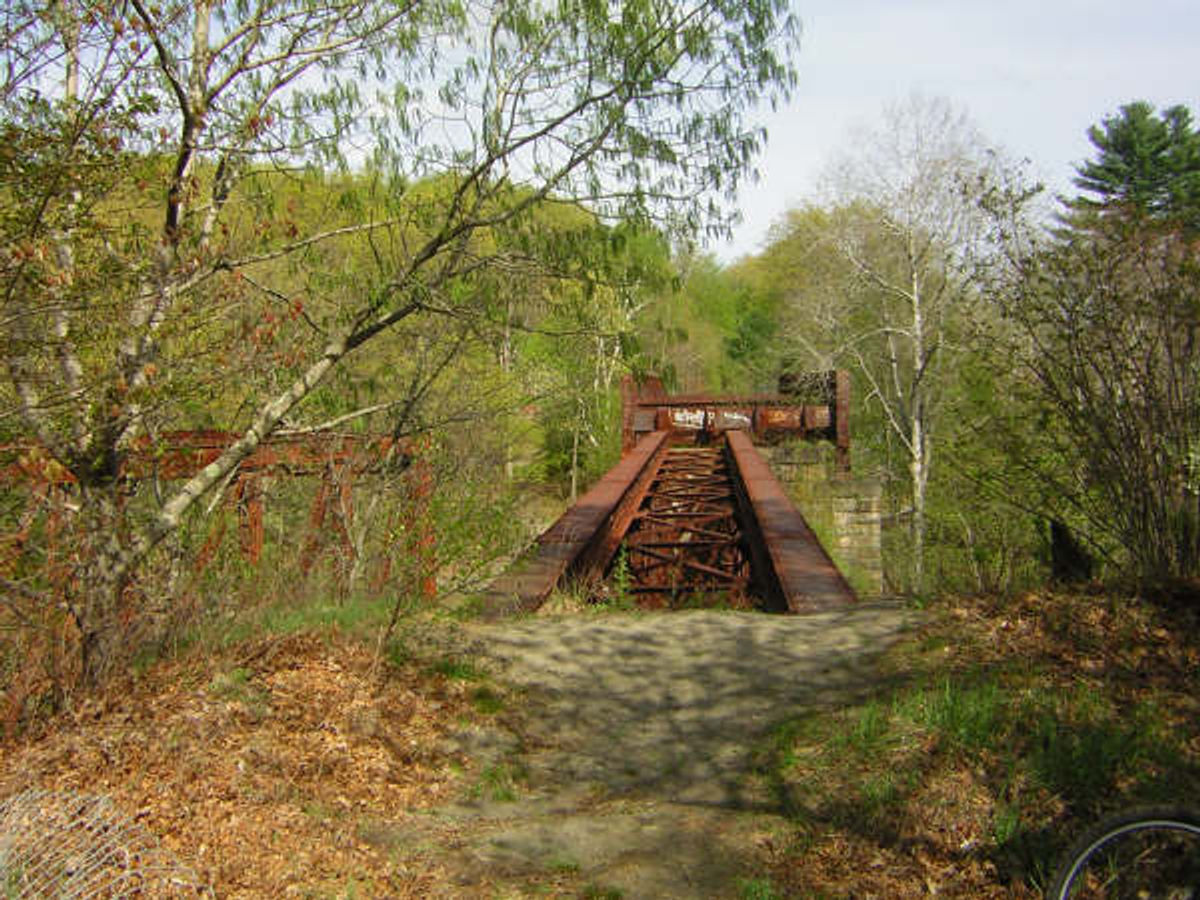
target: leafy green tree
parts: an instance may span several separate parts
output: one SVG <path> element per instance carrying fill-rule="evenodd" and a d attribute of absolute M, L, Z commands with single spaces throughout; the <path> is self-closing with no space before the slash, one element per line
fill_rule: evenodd
<path fill-rule="evenodd" d="M 914 96 L 906 103 L 887 108 L 881 126 L 860 136 L 855 148 L 833 164 L 828 180 L 838 209 L 830 218 L 830 240 L 854 273 L 860 309 L 853 328 L 839 324 L 841 342 L 834 350 L 835 359 L 850 361 L 866 386 L 865 402 L 876 405 L 888 432 L 907 461 L 910 506 L 907 511 L 911 527 L 911 588 L 924 591 L 928 492 L 949 385 L 953 382 L 963 324 L 970 321 L 978 296 L 972 280 L 977 266 L 987 257 L 986 224 L 977 204 L 998 161 L 968 117 L 946 100 Z"/>
<path fill-rule="evenodd" d="M 1008 464 L 995 478 L 1012 496 L 1035 498 L 1043 516 L 1068 524 L 1098 557 L 1146 581 L 1194 576 L 1199 569 L 1200 502 L 1195 475 L 1195 437 L 1200 427 L 1197 272 L 1199 261 L 1183 183 L 1194 138 L 1188 113 L 1177 106 L 1156 120 L 1149 104 L 1132 104 L 1091 131 L 1098 158 L 1081 168 L 1081 186 L 1101 194 L 1099 201 L 1066 201 L 1065 227 L 1048 233 L 1028 217 L 1028 194 L 1017 186 L 1000 184 L 985 198 L 997 241 L 1005 250 L 984 284 L 1003 320 L 990 333 L 997 384 L 1010 400 L 992 433 L 1007 452 Z"/>
<path fill-rule="evenodd" d="M 200 498 L 217 489 L 264 438 L 283 427 L 314 428 L 304 403 L 367 346 L 406 325 L 442 318 L 469 323 L 491 314 L 485 270 L 571 271 L 573 247 L 496 241 L 496 228 L 521 229 L 544 204 L 583 205 L 607 222 L 623 217 L 689 234 L 726 228 L 725 208 L 764 140 L 751 115 L 758 102 L 786 96 L 795 82 L 796 24 L 783 0 L 682 0 L 459 3 L 454 0 L 168 0 L 155 4 L 65 0 L 50 6 L 18 0 L 6 9 L 0 46 L 0 229 L 0 291 L 7 364 L 3 411 L 76 478 L 78 551 L 66 598 L 52 597 L 36 573 L 14 591 L 68 605 L 81 629 L 84 669 L 95 678 L 120 642 L 119 611 L 132 576 Z M 198 379 L 231 410 L 225 423 L 241 436 L 224 454 L 186 482 L 130 504 L 119 464 L 137 440 L 179 426 Z M 307 167 L 313 179 L 354 166 L 370 175 L 319 215 L 296 216 L 283 198 L 283 186 Z M 399 378 L 399 410 L 430 392 Z M 434 352 L 425 370 L 434 380 L 447 371 Z"/>
<path fill-rule="evenodd" d="M 1200 135 L 1194 127 L 1191 112 L 1182 105 L 1171 106 L 1156 117 L 1153 105 L 1143 101 L 1136 101 L 1121 107 L 1118 113 L 1089 128 L 1088 137 L 1096 152 L 1095 158 L 1078 165 L 1074 184 L 1090 196 L 1077 196 L 1069 205 L 1078 214 L 1089 215 L 1120 210 L 1158 219 L 1174 219 L 1184 222 L 1192 231 L 1200 227 Z"/>
<path fill-rule="evenodd" d="M 1008 447 L 1009 465 L 1003 480 L 1025 496 L 1038 496 L 1045 515 L 1070 523 L 1094 550 L 1147 582 L 1196 575 L 1200 570 L 1200 490 L 1197 442 L 1200 426 L 1200 266 L 1194 241 L 1177 226 L 1146 219 L 1112 217 L 1065 235 L 1033 242 L 1010 256 L 1015 267 L 989 291 L 1003 314 L 1006 330 L 995 333 L 996 359 L 1004 361 L 1004 390 L 1011 399 L 1008 424 L 998 420 L 994 438 Z"/>
<path fill-rule="evenodd" d="M 640 339 L 653 368 L 675 389 L 687 392 L 722 391 L 730 393 L 771 390 L 778 371 L 771 345 L 777 329 L 778 311 L 773 295 L 759 290 L 739 267 L 722 267 L 713 256 L 689 250 L 677 251 L 672 261 L 674 277 L 669 284 L 664 283 L 653 302 L 644 306 L 639 317 Z"/>

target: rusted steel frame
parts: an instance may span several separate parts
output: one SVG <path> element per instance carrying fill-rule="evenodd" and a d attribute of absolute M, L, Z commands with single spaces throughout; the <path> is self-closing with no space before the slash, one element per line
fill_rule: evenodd
<path fill-rule="evenodd" d="M 326 540 L 328 532 L 332 530 L 338 538 L 343 552 L 341 570 L 348 569 L 347 563 L 355 557 L 356 553 L 348 528 L 353 516 L 353 503 L 352 484 L 354 472 L 350 466 L 330 462 L 326 468 L 310 510 L 309 533 L 300 555 L 300 572 L 303 577 L 308 575 L 316 561 L 328 545 Z M 345 574 L 339 570 L 339 581 Z M 327 525 L 327 518 L 331 518 L 331 524 Z"/>
<path fill-rule="evenodd" d="M 655 588 L 639 592 L 669 593 L 674 596 L 702 593 L 741 591 L 748 581 L 747 562 L 740 548 L 741 532 L 734 503 L 714 502 L 732 498 L 733 490 L 727 465 L 718 450 L 674 450 L 667 455 L 626 542 L 633 590 Z M 699 532 L 711 540 L 683 540 L 683 535 Z M 717 531 L 723 525 L 729 530 Z M 663 552 L 664 547 L 676 552 Z"/>
<path fill-rule="evenodd" d="M 846 473 L 850 471 L 850 445 L 849 422 L 850 388 L 850 377 L 848 371 L 838 370 L 835 375 L 834 398 L 832 405 L 833 428 L 835 432 L 836 465 L 839 472 Z"/>
<path fill-rule="evenodd" d="M 657 505 L 644 511 L 645 515 L 657 515 L 670 516 L 684 511 L 671 507 L 686 506 L 692 506 L 691 512 L 697 515 L 725 515 L 734 510 L 735 505 L 732 497 L 721 503 L 721 498 L 711 499 L 707 497 L 693 497 L 684 492 L 680 492 L 676 488 L 676 492 L 664 495 L 656 495 L 654 499 Z"/>
<path fill-rule="evenodd" d="M 728 485 L 719 483 L 720 479 L 711 473 L 698 470 L 686 471 L 675 470 L 671 475 L 687 475 L 690 479 L 688 483 L 674 483 L 663 486 L 657 493 L 658 497 L 665 499 L 684 499 L 714 503 L 730 500 L 732 496 L 732 490 Z"/>
<path fill-rule="evenodd" d="M 362 437 L 353 435 L 317 434 L 311 435 L 272 435 L 238 466 L 233 490 L 226 502 L 233 502 L 238 518 L 240 548 L 244 557 L 254 565 L 261 561 L 264 539 L 262 475 L 309 476 L 320 472 L 323 476 L 310 516 L 310 535 L 300 556 L 300 572 L 307 575 L 321 541 L 321 530 L 332 502 L 328 482 L 331 465 L 340 468 L 339 487 L 340 515 L 333 521 L 348 559 L 356 554 L 347 526 L 353 515 L 352 481 L 356 475 L 386 471 L 394 452 L 410 453 L 413 444 L 386 436 Z M 154 441 L 144 436 L 138 440 L 122 462 L 120 477 L 131 481 L 148 477 L 171 479 L 189 477 L 216 459 L 240 434 L 220 430 L 168 431 Z M 0 469 L 0 482 L 29 484 L 34 493 L 28 509 L 36 512 L 37 499 L 55 486 L 75 483 L 74 475 L 33 442 L 18 442 L 0 445 L 0 454 L 16 454 L 16 460 Z M 424 569 L 420 591 L 431 598 L 437 590 L 431 560 L 437 542 L 427 516 L 429 485 L 414 493 L 422 496 L 422 520 L 414 547 Z M 223 539 L 224 521 L 208 535 L 193 564 L 193 579 L 203 572 Z M 18 556 L 28 528 L 24 527 L 9 543 Z M 58 511 L 51 509 L 52 527 L 58 521 Z M 47 529 L 47 541 L 51 540 L 57 527 Z M 426 467 L 420 477 L 428 482 L 429 471 Z M 11 561 L 4 557 L 0 562 L 0 570 Z M 420 468 L 422 461 L 413 461 L 410 468 Z M 0 557 L 9 548 L 0 545 Z M 381 580 L 386 581 L 388 564 Z M 55 556 L 53 547 L 48 548 L 51 557 Z"/>
<path fill-rule="evenodd" d="M 722 396 L 703 393 L 668 395 L 659 379 L 651 378 L 638 385 L 628 376 L 622 383 L 622 452 L 628 452 L 640 434 L 645 434 L 650 428 L 708 435 L 745 427 L 760 436 L 783 433 L 827 438 L 836 444 L 838 470 L 847 471 L 849 467 L 849 373 L 840 370 L 780 379 L 780 393 Z M 672 411 L 689 410 L 696 411 L 695 422 L 682 422 Z M 721 417 L 726 413 L 743 417 L 745 424 L 726 423 Z M 789 392 L 786 384 L 808 388 Z"/>
<path fill-rule="evenodd" d="M 726 518 L 734 513 L 732 506 L 729 511 L 725 513 L 702 516 L 685 512 L 649 512 L 642 514 L 638 518 L 664 528 L 677 528 L 676 522 L 667 520 L 676 519 L 683 519 L 694 520 L 693 526 L 688 529 L 692 532 L 714 537 L 725 537 L 727 533 L 706 529 L 696 522 L 715 522 Z"/>
<path fill-rule="evenodd" d="M 745 579 L 740 572 L 719 569 L 690 559 L 682 555 L 674 555 L 662 553 L 656 550 L 647 549 L 646 545 L 638 544 L 628 544 L 627 549 L 630 556 L 636 553 L 663 562 L 662 566 L 652 564 L 638 567 L 643 572 L 658 571 L 668 566 L 691 570 L 701 574 L 733 582 L 741 582 Z M 695 582 L 684 582 L 675 584 L 681 593 L 687 592 L 681 589 L 689 587 Z M 731 542 L 730 546 L 735 546 L 737 542 Z M 680 543 L 680 547 L 686 546 Z"/>
<path fill-rule="evenodd" d="M 667 394 L 661 380 L 654 376 L 648 376 L 638 382 L 631 374 L 622 378 L 620 388 L 622 407 L 622 454 L 630 452 L 638 443 L 635 430 L 635 422 L 639 402 L 655 398 L 665 398 Z M 655 430 L 663 430 L 656 425 Z"/>
<path fill-rule="evenodd" d="M 668 554 L 662 553 L 654 549 L 648 549 L 646 544 L 637 544 L 628 546 L 629 553 L 638 553 L 673 564 L 721 579 L 730 580 L 738 580 L 739 576 L 734 573 L 712 567 L 681 556 L 675 556 Z M 689 546 L 684 542 L 680 542 L 677 546 L 682 547 Z"/>
<path fill-rule="evenodd" d="M 687 500 L 706 503 L 712 505 L 733 500 L 733 494 L 730 488 L 713 484 L 701 484 L 693 486 L 674 485 L 659 492 L 658 496 L 664 499 L 677 500 Z"/>
<path fill-rule="evenodd" d="M 681 547 L 713 547 L 735 545 L 737 541 L 736 537 L 730 536 L 724 539 L 673 541 L 650 541 L 640 542 L 639 546 L 644 548 Z M 688 530 L 695 532 L 692 528 Z"/>
<path fill-rule="evenodd" d="M 671 469 L 669 474 L 673 475 L 677 474 L 681 476 L 685 475 L 698 481 L 695 487 L 713 489 L 718 489 L 722 488 L 720 471 L 712 465 L 706 465 L 703 460 L 686 466 L 677 466 Z"/>
<path fill-rule="evenodd" d="M 804 406 L 783 396 L 775 395 L 729 396 L 703 395 L 672 395 L 660 400 L 641 400 L 636 404 L 643 409 L 669 408 L 667 409 L 690 408 L 722 411 L 729 410 L 738 411 L 769 408 L 794 409 Z"/>
<path fill-rule="evenodd" d="M 858 598 L 836 567 L 747 436 L 737 431 L 726 435 L 729 455 L 743 509 L 743 521 L 749 532 L 756 574 L 762 583 L 758 587 L 766 593 L 776 609 L 796 613 L 817 611 L 853 603 Z"/>
<path fill-rule="evenodd" d="M 659 515 L 665 518 L 669 518 L 681 515 L 686 515 L 699 517 L 707 515 L 718 516 L 725 516 L 735 512 L 736 508 L 734 498 L 731 494 L 725 502 L 703 497 L 694 499 L 681 493 L 667 497 L 659 496 L 655 498 L 659 505 L 643 511 L 642 515 L 647 516 Z M 683 511 L 670 508 L 662 502 L 667 500 L 676 505 L 685 505 L 693 507 L 689 510 Z"/>
<path fill-rule="evenodd" d="M 681 593 L 676 585 L 631 585 L 627 589 L 630 594 L 668 594 L 675 596 Z M 728 585 L 715 585 L 699 583 L 689 586 L 685 593 L 690 595 L 703 594 L 720 594 L 727 595 L 731 593 Z"/>
<path fill-rule="evenodd" d="M 655 494 L 655 498 L 663 503 L 671 503 L 688 502 L 716 507 L 729 503 L 731 496 L 731 489 L 727 486 L 715 484 L 712 473 L 694 472 L 677 472 L 671 473 L 671 480 L 663 484 Z"/>
<path fill-rule="evenodd" d="M 311 506 L 308 525 L 308 534 L 299 558 L 299 569 L 302 577 L 308 575 L 316 559 L 321 542 L 325 518 L 328 512 L 329 503 L 328 498 L 332 488 L 329 477 L 325 477 L 320 481 Z"/>
<path fill-rule="evenodd" d="M 653 494 L 652 499 L 656 505 L 645 512 L 650 513 L 667 513 L 676 512 L 680 506 L 690 506 L 698 513 L 709 511 L 719 514 L 733 509 L 732 497 L 728 493 L 721 495 L 705 489 L 705 485 L 699 484 L 694 492 L 673 482 L 663 486 Z"/>
<path fill-rule="evenodd" d="M 389 436 L 364 437 L 332 434 L 270 436 L 239 464 L 239 472 L 269 471 L 299 476 L 320 473 L 329 462 L 352 464 L 363 473 L 380 470 L 391 450 L 400 445 Z M 241 434 L 209 430 L 166 432 L 155 443 L 146 437 L 137 442 L 123 464 L 123 474 L 129 477 L 146 477 L 152 474 L 168 479 L 189 477 L 218 458 Z"/>
<path fill-rule="evenodd" d="M 429 511 L 429 500 L 432 493 L 433 475 L 432 466 L 425 456 L 426 444 L 401 476 L 400 488 L 405 498 L 398 511 L 394 507 L 378 529 L 392 540 L 383 547 L 368 581 L 372 594 L 379 595 L 392 579 L 394 559 L 401 559 L 407 564 L 402 570 L 405 580 L 397 587 L 397 591 L 419 596 L 428 601 L 436 598 L 436 539 Z"/>
<path fill-rule="evenodd" d="M 184 593 L 189 592 L 196 579 L 207 567 L 215 555 L 225 534 L 226 526 L 226 518 L 222 516 L 216 518 L 216 523 L 209 534 L 193 560 L 192 567 L 193 580 L 188 586 Z"/>
<path fill-rule="evenodd" d="M 329 461 L 351 464 L 358 475 L 386 469 L 386 458 L 393 449 L 407 450 L 407 442 L 398 442 L 387 436 L 365 438 L 351 435 L 315 435 L 300 436 L 270 436 L 238 465 L 239 474 L 258 472 L 302 476 L 320 473 Z M 122 462 L 120 477 L 137 479 L 154 476 L 170 480 L 190 477 L 218 458 L 241 435 L 233 432 L 206 430 L 166 432 L 153 442 L 145 436 L 136 442 Z M 17 453 L 18 460 L 0 469 L 0 481 L 26 480 L 55 483 L 73 483 L 75 479 L 71 472 L 46 455 L 33 443 L 0 444 L 0 453 Z"/>
<path fill-rule="evenodd" d="M 428 443 L 421 446 L 423 452 L 417 456 L 403 476 L 408 501 L 404 508 L 405 541 L 407 554 L 414 564 L 413 575 L 415 591 L 428 603 L 437 597 L 437 550 L 436 531 L 430 506 L 434 485 L 434 474 L 432 465 L 424 453 L 428 451 Z"/>
<path fill-rule="evenodd" d="M 255 566 L 260 562 L 264 543 L 263 507 L 261 482 L 259 476 L 243 475 L 237 480 L 234 494 L 239 520 L 239 534 L 242 556 Z"/>
<path fill-rule="evenodd" d="M 567 577 L 596 578 L 602 573 L 615 553 L 666 452 L 668 433 L 661 431 L 649 434 L 570 509 L 539 537 L 534 547 L 493 584 L 482 598 L 485 615 L 496 616 L 537 609 Z"/>

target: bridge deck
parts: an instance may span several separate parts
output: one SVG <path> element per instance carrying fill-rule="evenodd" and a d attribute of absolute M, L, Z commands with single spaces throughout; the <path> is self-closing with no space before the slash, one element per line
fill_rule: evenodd
<path fill-rule="evenodd" d="M 670 518 L 652 498 L 663 481 L 662 491 L 680 492 L 679 480 L 662 469 L 667 456 L 669 432 L 661 431 L 648 435 L 540 537 L 533 548 L 484 594 L 485 612 L 494 615 L 538 609 L 554 589 L 572 580 L 586 583 L 598 581 L 606 574 L 618 549 L 635 520 Z M 855 602 L 855 595 L 745 433 L 733 430 L 726 435 L 722 449 L 733 491 L 735 527 L 727 529 L 749 555 L 751 573 L 748 578 L 732 569 L 732 580 L 738 583 L 730 593 L 752 592 L 764 610 L 795 613 L 812 612 Z M 640 550 L 628 556 L 658 556 L 655 581 L 633 586 L 635 596 L 655 598 L 650 605 L 663 606 L 662 594 L 681 595 L 718 589 L 683 580 L 677 584 L 663 584 L 663 572 L 711 572 L 720 586 L 722 563 L 712 556 L 714 540 L 705 540 L 704 527 L 686 524 L 696 511 L 680 508 L 684 523 L 668 541 L 663 535 L 651 536 L 647 554 Z M 689 545 L 707 557 L 687 557 Z M 631 566 L 636 579 L 639 567 Z"/>
<path fill-rule="evenodd" d="M 536 610 L 554 590 L 571 578 L 583 580 L 601 577 L 618 546 L 631 517 L 655 473 L 666 447 L 668 432 L 660 431 L 648 435 L 593 487 L 540 536 L 534 547 L 493 584 L 484 596 L 485 611 L 496 614 Z"/>

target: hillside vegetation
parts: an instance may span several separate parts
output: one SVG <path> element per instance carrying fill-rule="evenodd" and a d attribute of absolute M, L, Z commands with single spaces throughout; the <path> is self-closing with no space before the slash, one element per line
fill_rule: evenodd
<path fill-rule="evenodd" d="M 440 743 L 456 724 L 531 708 L 449 651 L 407 648 L 402 635 L 472 614 L 469 599 L 619 456 L 619 380 L 656 372 L 673 391 L 776 392 L 781 374 L 842 368 L 851 372 L 854 476 L 882 485 L 886 593 L 925 612 L 928 622 L 885 666 L 886 678 L 868 701 L 789 722 L 764 749 L 758 776 L 785 818 L 759 848 L 747 896 L 943 891 L 971 897 L 1035 891 L 1063 838 L 1102 806 L 1196 787 L 1196 581 L 1200 576 L 1200 143 L 1189 109 L 1129 102 L 1089 131 L 1094 157 L 1077 167 L 1077 196 L 1051 200 L 950 101 L 917 97 L 892 108 L 829 168 L 822 197 L 789 210 L 760 252 L 725 267 L 703 251 L 705 237 L 725 235 L 764 138 L 755 110 L 788 99 L 796 83 L 799 25 L 784 1 L 516 4 L 181 0 L 124 4 L 16 2 L 0 26 L 0 341 L 0 710 L 7 796 L 32 785 L 104 791 L 135 813 L 222 893 L 269 896 L 269 884 L 302 893 L 430 896 L 454 881 L 427 846 L 400 848 L 384 823 L 473 791 L 516 791 L 516 771 L 479 769 Z M 353 479 L 331 459 L 302 472 L 282 465 L 248 487 L 238 467 L 271 440 L 315 435 L 386 436 L 388 449 Z M 180 431 L 222 430 L 231 441 L 207 466 L 165 471 Z M 513 890 L 593 891 L 569 870 Z M 262 527 L 261 559 L 246 535 Z"/>

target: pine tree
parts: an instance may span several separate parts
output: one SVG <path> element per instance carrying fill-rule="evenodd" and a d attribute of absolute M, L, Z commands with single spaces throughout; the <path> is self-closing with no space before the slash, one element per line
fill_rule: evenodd
<path fill-rule="evenodd" d="M 1088 136 L 1098 156 L 1078 166 L 1074 185 L 1093 196 L 1079 196 L 1068 202 L 1072 224 L 1082 225 L 1089 215 L 1117 210 L 1158 219 L 1174 219 L 1193 229 L 1200 229 L 1200 133 L 1194 129 L 1190 111 L 1182 105 L 1171 106 L 1156 117 L 1153 105 L 1144 101 L 1136 101 L 1121 107 L 1119 114 L 1108 117 L 1088 130 Z"/>

